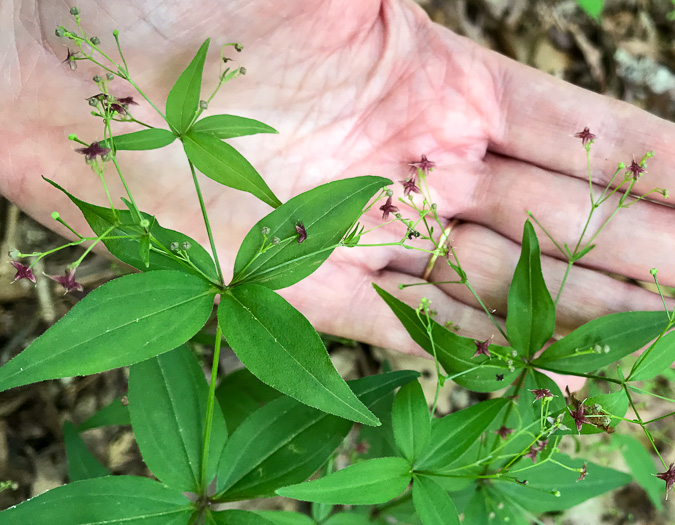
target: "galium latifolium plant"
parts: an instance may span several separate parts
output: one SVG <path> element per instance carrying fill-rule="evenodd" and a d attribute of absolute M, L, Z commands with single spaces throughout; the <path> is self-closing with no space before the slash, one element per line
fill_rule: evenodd
<path fill-rule="evenodd" d="M 33 523 L 94 524 L 360 524 L 400 522 L 426 525 L 464 523 L 537 523 L 537 514 L 565 509 L 631 481 L 631 475 L 559 452 L 559 443 L 565 436 L 605 432 L 622 441 L 629 466 L 656 506 L 661 506 L 660 479 L 669 491 L 675 480 L 673 466 L 651 477 L 648 453 L 637 440 L 614 432 L 619 423 L 639 425 L 659 455 L 650 428 L 658 419 L 644 421 L 636 407 L 635 394 L 651 394 L 637 385 L 667 371 L 673 360 L 675 311 L 645 312 L 616 313 L 587 323 L 541 352 L 553 334 L 556 307 L 571 266 L 589 252 L 605 223 L 586 238 L 593 213 L 606 202 L 616 207 L 613 214 L 645 197 L 629 197 L 651 154 L 618 168 L 609 184 L 597 196 L 590 175 L 590 149 L 595 137 L 588 129 L 578 133 L 588 157 L 591 206 L 586 227 L 575 247 L 556 244 L 569 268 L 554 301 L 542 277 L 538 239 L 530 219 L 525 222 L 521 255 L 510 286 L 507 321 L 503 327 L 475 293 L 447 235 L 433 236 L 444 227 L 426 184 L 435 164 L 425 156 L 413 163 L 396 206 L 390 180 L 371 176 L 336 181 L 315 188 L 281 203 L 254 168 L 225 139 L 275 130 L 263 123 L 230 114 L 201 117 L 220 87 L 246 72 L 243 67 L 222 70 L 215 91 L 203 99 L 200 86 L 210 40 L 206 41 L 172 87 L 162 112 L 133 80 L 133 70 L 124 57 L 117 30 L 113 34 L 120 60 L 116 61 L 102 49 L 100 38 L 85 34 L 77 7 L 71 9 L 77 31 L 59 25 L 55 33 L 70 42 L 66 62 L 74 70 L 81 59 L 101 68 L 89 104 L 103 125 L 103 138 L 85 141 L 69 136 L 101 182 L 110 204 L 105 208 L 84 202 L 51 180 L 81 211 L 95 235 L 81 236 L 55 212 L 52 217 L 70 230 L 76 240 L 49 252 L 25 254 L 13 249 L 16 278 L 35 281 L 34 262 L 67 246 L 86 245 L 82 256 L 54 278 L 69 292 L 81 289 L 75 278 L 78 265 L 98 243 L 140 273 L 120 277 L 90 292 L 61 320 L 0 369 L 0 391 L 49 379 L 91 374 L 129 365 L 128 407 L 117 400 L 78 426 L 68 422 L 63 426 L 70 482 L 0 513 L 2 525 Z M 429 252 L 431 264 L 446 263 L 483 308 L 507 346 L 465 338 L 435 321 L 430 301 L 423 298 L 415 309 L 377 286 L 376 291 L 405 326 L 411 337 L 435 359 L 437 378 L 434 404 L 429 410 L 415 371 L 391 371 L 345 383 L 332 365 L 321 340 L 308 321 L 274 291 L 307 278 L 336 249 L 374 247 L 361 241 L 367 232 L 358 219 L 381 200 L 382 224 L 402 223 L 401 247 Z M 211 246 L 211 255 L 185 234 L 161 227 L 155 216 L 140 210 L 116 160 L 121 151 L 164 148 L 178 140 L 185 152 Z M 275 209 L 251 228 L 238 251 L 230 284 L 224 282 L 199 181 L 201 175 L 252 194 Z M 79 434 L 104 425 L 131 424 L 143 458 L 157 479 L 113 475 L 88 451 Z M 312 502 L 311 516 L 295 512 L 221 510 L 217 504 L 276 495 Z M 434 417 L 440 389 L 450 380 L 474 392 L 502 394 L 441 418 Z M 217 295 L 220 299 L 210 382 L 187 344 L 208 321 Z M 217 369 L 222 335 L 247 368 L 223 377 L 218 385 Z M 562 391 L 543 371 L 586 377 L 590 395 Z M 155 129 L 133 117 L 135 104 L 149 104 L 167 124 Z M 122 180 L 126 195 L 117 206 L 105 183 L 110 172 Z M 117 82 L 129 82 L 141 98 L 115 96 Z M 629 370 L 620 360 L 649 344 Z M 112 133 L 129 122 L 142 126 L 141 132 Z M 236 43 L 221 48 L 221 62 L 229 62 L 226 51 L 243 49 Z M 347 438 L 356 423 L 360 425 L 358 443 Z M 338 457 L 349 459 L 350 466 L 336 471 Z M 625 418 L 629 404 L 636 417 Z M 304 483 L 319 470 L 321 478 Z"/>

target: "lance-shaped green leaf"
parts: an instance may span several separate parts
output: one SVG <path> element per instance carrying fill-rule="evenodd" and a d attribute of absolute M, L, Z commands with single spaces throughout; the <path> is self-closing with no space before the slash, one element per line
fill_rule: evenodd
<path fill-rule="evenodd" d="M 612 438 L 612 443 L 618 443 L 624 460 L 628 466 L 636 481 L 647 493 L 650 500 L 657 510 L 661 510 L 663 506 L 662 502 L 663 494 L 663 481 L 655 476 L 657 472 L 652 455 L 646 450 L 644 445 L 635 438 L 629 435 L 615 434 Z"/>
<path fill-rule="evenodd" d="M 192 128 L 192 132 L 197 132 L 210 134 L 220 139 L 225 139 L 262 133 L 268 133 L 277 134 L 278 132 L 273 128 L 263 123 L 256 120 L 233 115 L 223 114 L 205 117 L 196 122 Z"/>
<path fill-rule="evenodd" d="M 280 511 L 253 511 L 258 515 L 268 520 L 275 525 L 316 525 L 315 521 L 305 514 L 302 514 L 298 512 Z"/>
<path fill-rule="evenodd" d="M 112 142 L 117 150 L 130 150 L 134 151 L 158 149 L 166 146 L 172 143 L 177 137 L 170 131 L 159 128 L 151 128 L 112 137 Z M 111 147 L 111 140 L 109 139 L 101 142 L 102 146 L 109 148 Z"/>
<path fill-rule="evenodd" d="M 510 500 L 535 514 L 559 511 L 569 508 L 599 495 L 625 485 L 631 481 L 630 475 L 580 459 L 572 459 L 562 454 L 554 454 L 553 459 L 571 468 L 578 469 L 587 463 L 587 473 L 584 480 L 577 481 L 581 474 L 567 469 L 552 462 L 545 463 L 521 473 L 518 478 L 529 482 L 526 486 L 513 483 L 494 483 L 494 489 L 503 496 L 498 500 L 505 499 Z M 560 491 L 560 496 L 556 497 L 551 491 Z"/>
<path fill-rule="evenodd" d="M 77 430 L 81 432 L 98 427 L 114 425 L 131 425 L 128 407 L 122 404 L 119 398 L 114 400 L 108 405 L 102 408 L 84 422 L 77 426 Z"/>
<path fill-rule="evenodd" d="M 383 520 L 379 522 L 374 522 L 370 520 L 367 514 L 358 514 L 355 512 L 341 512 L 336 514 L 331 515 L 326 521 L 322 522 L 322 525 L 373 525 L 373 523 L 378 523 L 385 524 L 389 522 Z"/>
<path fill-rule="evenodd" d="M 208 391 L 208 386 L 202 368 L 188 346 L 182 345 L 176 349 L 132 366 L 129 375 L 129 406 L 134 434 L 145 462 L 156 477 L 169 486 L 185 491 L 198 493 L 206 488 L 201 483 L 201 472 Z M 227 430 L 221 410 L 216 403 L 214 412 L 206 480 L 206 486 L 213 479 L 219 459 L 227 438 Z"/>
<path fill-rule="evenodd" d="M 199 108 L 199 104 L 203 70 L 210 39 L 206 39 L 201 46 L 194 58 L 180 76 L 170 91 L 166 104 L 166 117 L 169 124 L 177 133 L 182 135 L 187 132 Z"/>
<path fill-rule="evenodd" d="M 276 491 L 279 495 L 299 500 L 332 504 L 359 505 L 368 505 L 385 503 L 399 495 L 410 484 L 412 472 L 410 464 L 407 460 L 397 457 L 377 458 L 360 462 L 322 478 L 313 481 L 281 488 Z"/>
<path fill-rule="evenodd" d="M 229 344 L 246 367 L 263 382 L 284 393 L 308 405 L 341 417 L 370 425 L 380 425 L 379 420 L 360 402 L 341 377 L 333 365 L 320 337 L 305 317 L 280 296 L 268 288 L 255 284 L 246 284 L 235 288 L 222 295 L 218 311 L 219 323 Z"/>
<path fill-rule="evenodd" d="M 602 367 L 610 364 L 641 348 L 660 334 L 669 320 L 663 311 L 647 312 L 638 311 L 612 314 L 590 321 L 553 344 L 538 358 L 532 362 L 533 366 L 561 373 L 590 373 Z"/>
<path fill-rule="evenodd" d="M 448 494 L 443 488 L 430 478 L 423 476 L 416 476 L 413 482 L 412 496 L 414 505 L 424 525 L 459 525 L 459 515 L 452 500 Z"/>
<path fill-rule="evenodd" d="M 412 464 L 419 456 L 426 445 L 430 435 L 431 423 L 429 411 L 421 385 L 418 381 L 414 381 L 400 388 L 395 398 L 392 413 L 392 421 L 395 440 L 400 453 Z"/>
<path fill-rule="evenodd" d="M 378 286 L 373 284 L 376 291 L 384 300 L 401 322 L 412 339 L 430 355 L 434 355 L 434 345 L 437 358 L 446 373 L 450 375 L 453 381 L 470 390 L 480 392 L 490 392 L 503 388 L 514 380 L 519 371 L 509 372 L 508 367 L 505 360 L 491 359 L 481 356 L 474 358 L 476 347 L 474 340 L 459 336 L 432 320 L 432 330 L 433 342 L 422 323 L 416 314 L 415 309 L 402 302 Z M 496 345 L 490 345 L 489 350 L 507 355 L 510 349 Z M 522 362 L 516 358 L 512 358 L 515 367 L 519 367 Z"/>
<path fill-rule="evenodd" d="M 506 326 L 510 345 L 523 352 L 529 357 L 542 348 L 552 335 L 555 327 L 555 307 L 543 277 L 541 266 L 541 254 L 536 234 L 532 225 L 529 220 L 525 222 L 522 240 L 521 255 L 513 276 L 509 290 Z"/>
<path fill-rule="evenodd" d="M 170 250 L 171 244 L 175 242 L 180 246 L 187 243 L 191 246 L 186 252 L 196 269 L 185 262 L 158 249 L 152 249 L 149 253 L 149 264 L 147 268 L 142 257 L 139 243 L 141 235 L 146 231 L 135 222 L 131 213 L 125 210 L 118 210 L 118 220 L 111 209 L 84 202 L 71 194 L 55 182 L 45 178 L 45 180 L 61 191 L 80 209 L 91 228 L 97 235 L 101 235 L 111 227 L 115 227 L 108 234 L 112 237 L 129 235 L 134 237 L 126 239 L 107 239 L 103 241 L 109 252 L 123 262 L 143 271 L 162 270 L 179 270 L 197 275 L 203 274 L 213 281 L 218 280 L 213 259 L 200 244 L 186 235 L 179 232 L 161 227 L 157 221 L 151 215 L 142 213 L 142 218 L 150 222 L 150 232 L 154 238 L 152 242 L 155 248 L 156 243 L 160 243 L 166 250 Z"/>
<path fill-rule="evenodd" d="M 258 513 L 250 511 L 235 509 L 228 509 L 230 510 L 218 511 L 207 511 L 206 516 L 206 521 L 207 525 L 275 525 L 275 522 L 270 520 Z"/>
<path fill-rule="evenodd" d="M 92 478 L 110 475 L 110 473 L 91 452 L 83 441 L 74 425 L 70 422 L 66 421 L 63 426 L 63 430 L 66 453 L 68 464 L 68 475 L 71 482 Z"/>
<path fill-rule="evenodd" d="M 481 402 L 478 404 L 448 415 L 440 419 L 435 419 L 432 424 L 431 435 L 427 446 L 416 465 L 416 470 L 423 471 L 440 470 L 459 460 L 461 457 L 480 436 L 492 421 L 511 400 L 505 399 L 494 399 Z"/>
<path fill-rule="evenodd" d="M 352 426 L 351 422 L 304 405 L 291 398 L 285 396 L 269 403 L 246 419 L 230 437 L 222 453 L 217 479 L 217 501 L 232 501 L 272 495 L 277 488 L 306 480 L 324 464 L 347 435 Z M 420 374 L 413 371 L 401 371 L 362 378 L 348 383 L 362 402 L 370 408 L 381 399 L 388 396 L 394 389 L 415 379 Z"/>
<path fill-rule="evenodd" d="M 215 290 L 195 276 L 175 271 L 159 271 L 120 277 L 94 290 L 72 308 L 69 313 L 37 339 L 24 351 L 0 368 L 0 391 L 49 379 L 93 374 L 133 364 L 168 351 L 185 342 L 205 324 L 212 310 Z"/>
<path fill-rule="evenodd" d="M 254 167 L 233 147 L 210 134 L 191 131 L 183 139 L 184 150 L 188 158 L 197 169 L 208 177 L 226 186 L 250 193 L 256 197 L 274 208 L 279 207 L 281 203 Z"/>
<path fill-rule="evenodd" d="M 627 380 L 634 381 L 642 381 L 653 378 L 660 374 L 665 370 L 672 366 L 675 361 L 675 331 L 671 331 L 660 339 L 656 343 L 647 356 L 637 362 L 630 374 Z"/>
<path fill-rule="evenodd" d="M 57 518 L 60 525 L 185 525 L 192 513 L 193 504 L 179 491 L 147 478 L 128 476 L 107 476 L 79 481 L 58 487 L 0 513 L 0 523 L 7 525 L 44 524 L 53 523 Z"/>
<path fill-rule="evenodd" d="M 257 282 L 273 289 L 284 288 L 296 283 L 313 273 L 329 256 L 356 220 L 371 197 L 384 186 L 393 183 L 387 179 L 370 176 L 334 181 L 314 188 L 291 199 L 259 221 L 248 233 L 239 250 L 235 262 L 233 283 Z M 277 236 L 282 242 L 260 254 L 263 241 L 262 227 L 270 228 L 267 241 Z M 296 225 L 301 222 L 308 236 L 303 242 L 299 243 Z"/>

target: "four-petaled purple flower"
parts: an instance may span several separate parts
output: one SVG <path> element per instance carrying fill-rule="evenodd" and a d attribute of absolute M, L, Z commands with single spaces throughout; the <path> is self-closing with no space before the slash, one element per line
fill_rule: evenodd
<path fill-rule="evenodd" d="M 667 471 L 662 473 L 657 473 L 656 477 L 666 482 L 666 500 L 668 497 L 668 493 L 675 483 L 675 463 L 671 463 Z"/>
<path fill-rule="evenodd" d="M 595 141 L 593 140 L 597 137 L 595 135 L 591 133 L 588 127 L 585 127 L 582 131 L 575 134 L 575 137 L 582 139 L 582 143 L 585 147 L 589 142 Z"/>
<path fill-rule="evenodd" d="M 138 103 L 134 101 L 133 97 L 131 96 L 127 97 L 117 98 L 117 102 L 120 104 L 124 106 L 133 105 L 138 105 Z"/>
<path fill-rule="evenodd" d="M 533 389 L 529 391 L 536 395 L 535 396 L 533 403 L 537 401 L 538 400 L 545 398 L 554 397 L 554 396 L 550 391 L 549 389 L 542 388 L 540 389 Z"/>
<path fill-rule="evenodd" d="M 587 418 L 585 416 L 584 405 L 580 404 L 578 408 L 574 411 L 569 409 L 569 406 L 568 410 L 575 422 L 578 433 L 580 433 L 583 424 L 589 424 L 592 422 Z"/>
<path fill-rule="evenodd" d="M 645 168 L 641 166 L 641 164 L 636 162 L 634 157 L 634 155 L 631 164 L 627 167 L 627 171 L 632 173 L 632 175 L 633 179 L 637 181 L 639 179 L 640 175 L 646 172 Z"/>
<path fill-rule="evenodd" d="M 502 439 L 506 439 L 508 435 L 510 435 L 514 430 L 510 428 L 508 428 L 504 425 L 502 425 L 495 433 L 501 437 Z"/>
<path fill-rule="evenodd" d="M 59 283 L 63 286 L 65 290 L 64 294 L 68 293 L 75 290 L 81 292 L 84 290 L 81 284 L 75 281 L 75 269 L 69 269 L 65 271 L 65 276 L 52 275 L 48 275 L 49 278 Z"/>
<path fill-rule="evenodd" d="M 16 261 L 10 261 L 16 270 L 16 273 L 13 280 L 12 279 L 12 284 L 18 280 L 25 278 L 36 284 L 36 279 L 31 268 Z"/>
<path fill-rule="evenodd" d="M 403 185 L 404 189 L 404 195 L 405 197 L 409 196 L 411 192 L 417 193 L 421 193 L 420 189 L 416 185 L 415 181 L 415 177 L 410 178 L 404 181 L 398 181 Z"/>
<path fill-rule="evenodd" d="M 584 463 L 579 478 L 575 481 L 581 481 L 585 479 L 587 472 L 587 465 L 588 464 Z"/>
<path fill-rule="evenodd" d="M 307 238 L 307 234 L 304 225 L 300 222 L 298 222 L 295 226 L 296 230 L 298 234 L 298 242 L 299 244 L 306 240 Z"/>
<path fill-rule="evenodd" d="M 484 355 L 490 358 L 492 357 L 488 348 L 490 339 L 486 339 L 488 340 L 482 341 L 474 340 L 475 346 L 476 344 L 477 349 L 472 357 L 476 357 L 480 355 Z"/>
<path fill-rule="evenodd" d="M 87 161 L 92 161 L 98 156 L 103 156 L 107 154 L 111 151 L 109 148 L 105 148 L 100 145 L 99 142 L 92 142 L 88 147 L 84 148 L 79 148 L 75 150 L 75 151 L 84 155 Z"/>
<path fill-rule="evenodd" d="M 385 204 L 380 207 L 379 209 L 383 211 L 382 219 L 386 220 L 388 219 L 389 213 L 397 213 L 400 211 L 399 210 L 396 206 L 392 204 L 392 197 L 388 197 L 388 198 Z"/>
<path fill-rule="evenodd" d="M 436 166 L 435 162 L 431 161 L 427 159 L 426 155 L 422 155 L 421 160 L 417 162 L 413 162 L 409 163 L 412 173 L 417 173 L 418 168 L 427 176 L 431 170 Z"/>

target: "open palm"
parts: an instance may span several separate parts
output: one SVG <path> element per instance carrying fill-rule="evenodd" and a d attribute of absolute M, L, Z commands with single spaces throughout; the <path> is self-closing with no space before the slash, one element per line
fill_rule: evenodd
<path fill-rule="evenodd" d="M 247 157 L 282 201 L 327 181 L 369 173 L 402 181 L 409 173 L 408 163 L 426 155 L 437 164 L 428 181 L 443 220 L 461 219 L 450 239 L 478 295 L 503 319 L 509 282 L 518 257 L 523 222 L 529 209 L 560 243 L 578 241 L 589 207 L 585 153 L 574 133 L 587 126 L 599 137 L 591 152 L 593 180 L 602 186 L 614 173 L 617 163 L 654 149 L 656 156 L 635 189 L 675 188 L 675 126 L 630 106 L 578 89 L 494 54 L 434 24 L 414 3 L 403 1 L 294 2 L 190 2 L 178 7 L 165 2 L 90 2 L 80 6 L 86 30 L 114 55 L 113 29 L 118 29 L 132 78 L 160 108 L 173 82 L 206 37 L 214 38 L 204 75 L 204 94 L 211 92 L 223 67 L 214 48 L 227 42 L 241 42 L 246 47 L 240 55 L 230 48 L 226 55 L 247 68 L 248 74 L 229 83 L 213 101 L 206 114 L 228 113 L 258 119 L 276 128 L 281 134 L 245 137 L 229 141 Z M 31 11 L 23 5 L 5 24 L 0 38 L 6 73 L 0 81 L 0 156 L 3 160 L 0 192 L 44 224 L 55 209 L 72 225 L 87 230 L 77 210 L 39 176 L 52 178 L 83 200 L 106 204 L 100 182 L 65 138 L 71 132 L 88 142 L 103 138 L 100 123 L 89 116 L 86 98 L 97 93 L 91 77 L 101 71 L 82 61 L 76 73 L 60 63 L 66 55 L 65 43 L 53 34 L 56 25 L 75 26 L 61 5 L 45 2 Z M 674 286 L 675 210 L 656 202 L 643 202 L 619 214 L 599 238 L 597 247 L 572 272 L 558 309 L 558 330 L 564 332 L 590 319 L 619 310 L 659 309 L 659 296 L 604 275 L 603 270 L 647 281 L 651 267 L 658 267 L 661 283 Z M 420 282 L 429 254 L 395 247 L 340 249 L 310 278 L 282 292 L 320 330 L 410 352 L 416 347 L 369 284 L 373 282 L 392 292 L 399 283 Z M 183 149 L 178 144 L 148 153 L 120 152 L 120 163 L 140 209 L 156 215 L 163 226 L 178 229 L 207 245 L 207 239 Z M 243 236 L 270 208 L 250 196 L 222 186 L 204 177 L 201 182 L 226 279 Z M 399 295 L 412 304 L 424 295 L 432 300 L 441 320 L 452 320 L 464 335 L 485 339 L 497 333 L 465 288 L 456 284 L 408 288 Z M 566 264 L 551 242 L 541 234 L 544 273 L 553 294 L 559 288 Z M 371 233 L 366 243 L 397 241 L 404 233 L 403 225 L 394 224 Z M 139 119 L 160 127 L 164 123 L 145 102 L 132 112 Z M 450 281 L 456 276 L 439 262 L 428 280 Z M 117 79 L 110 86 L 115 96 L 136 95 L 130 86 Z M 123 194 L 111 171 L 106 176 L 114 192 Z M 369 226 L 382 222 L 375 211 L 365 219 Z M 120 134 L 137 128 L 122 123 L 114 131 Z M 595 227 L 609 214 L 600 209 Z"/>

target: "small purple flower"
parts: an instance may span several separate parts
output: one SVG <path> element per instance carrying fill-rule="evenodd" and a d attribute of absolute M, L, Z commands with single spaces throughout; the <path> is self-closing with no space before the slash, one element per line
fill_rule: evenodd
<path fill-rule="evenodd" d="M 550 391 L 549 389 L 542 388 L 540 389 L 534 389 L 529 391 L 536 395 L 535 396 L 533 403 L 537 401 L 538 400 L 545 398 L 554 397 L 554 396 Z"/>
<path fill-rule="evenodd" d="M 489 349 L 489 339 L 482 342 L 475 340 L 474 342 L 477 348 L 477 349 L 472 357 L 476 357 L 480 355 L 484 355 L 491 359 L 491 355 Z"/>
<path fill-rule="evenodd" d="M 304 225 L 300 222 L 298 222 L 295 226 L 296 230 L 298 234 L 298 244 L 302 243 L 303 242 L 307 239 L 307 234 Z"/>
<path fill-rule="evenodd" d="M 575 137 L 583 139 L 582 140 L 582 144 L 585 146 L 589 143 L 595 140 L 596 136 L 590 132 L 589 128 L 585 127 L 582 131 L 575 134 Z"/>
<path fill-rule="evenodd" d="M 654 476 L 666 482 L 666 500 L 668 497 L 668 493 L 671 489 L 675 483 L 675 463 L 671 463 L 667 471 L 662 473 L 658 473 Z"/>
<path fill-rule="evenodd" d="M 49 278 L 59 283 L 63 286 L 65 290 L 64 294 L 68 293 L 75 290 L 81 292 L 84 290 L 81 284 L 75 281 L 75 269 L 69 269 L 65 271 L 65 276 L 52 275 L 48 275 Z"/>
<path fill-rule="evenodd" d="M 536 463 L 538 451 L 534 446 L 532 446 L 527 454 L 524 455 L 524 457 L 528 457 L 532 459 L 534 465 L 534 463 Z"/>
<path fill-rule="evenodd" d="M 120 104 L 124 106 L 133 105 L 138 105 L 138 103 L 134 101 L 133 97 L 131 96 L 127 97 L 117 98 L 117 102 Z"/>
<path fill-rule="evenodd" d="M 379 209 L 383 211 L 382 219 L 386 220 L 388 219 L 389 213 L 397 213 L 400 211 L 399 210 L 396 206 L 392 204 L 392 197 L 388 197 L 388 198 L 385 204 L 379 208 Z"/>
<path fill-rule="evenodd" d="M 25 278 L 29 280 L 34 283 L 36 283 L 36 279 L 31 268 L 16 261 L 10 261 L 13 266 L 17 270 L 13 280 L 12 279 L 12 284 L 18 280 Z"/>
<path fill-rule="evenodd" d="M 421 193 L 420 189 L 416 185 L 414 176 L 411 178 L 404 181 L 398 181 L 403 185 L 404 189 L 404 195 L 405 197 L 409 196 L 411 192 L 417 193 Z"/>
<path fill-rule="evenodd" d="M 583 404 L 580 404 L 578 408 L 573 411 L 567 408 L 575 422 L 578 433 L 580 433 L 583 424 L 591 424 L 591 421 L 585 417 L 584 406 Z"/>
<path fill-rule="evenodd" d="M 121 105 L 117 103 L 113 103 L 109 105 L 109 109 L 110 109 L 116 112 L 121 115 L 126 115 L 127 113 L 126 109 Z"/>
<path fill-rule="evenodd" d="M 634 157 L 634 155 L 631 164 L 627 167 L 627 171 L 632 173 L 632 175 L 633 179 L 637 181 L 639 178 L 641 174 L 646 173 L 646 172 L 645 168 L 640 165 L 640 164 L 636 162 Z"/>
<path fill-rule="evenodd" d="M 588 464 L 584 463 L 579 477 L 576 481 L 581 481 L 585 479 L 587 472 L 587 465 Z"/>
<path fill-rule="evenodd" d="M 506 439 L 508 435 L 510 435 L 514 430 L 510 428 L 508 428 L 504 425 L 502 425 L 495 433 L 501 437 L 502 439 Z"/>
<path fill-rule="evenodd" d="M 84 155 L 87 161 L 92 161 L 98 156 L 103 156 L 107 154 L 111 151 L 109 148 L 105 148 L 100 145 L 99 142 L 92 142 L 88 147 L 84 148 L 79 148 L 74 151 Z"/>
<path fill-rule="evenodd" d="M 409 163 L 412 173 L 416 174 L 418 169 L 422 170 L 423 173 L 428 176 L 430 171 L 436 166 L 435 162 L 429 161 L 425 155 L 421 155 L 421 160 L 417 162 L 413 162 Z"/>

